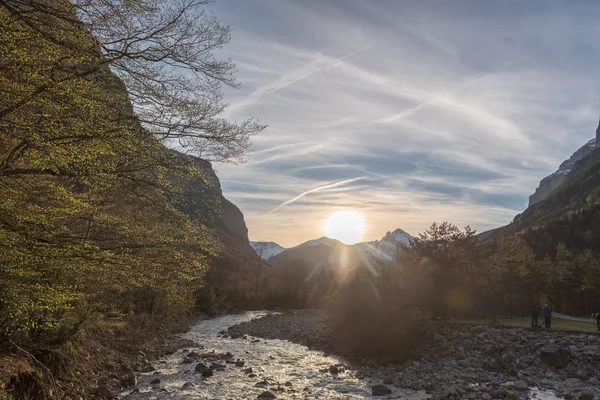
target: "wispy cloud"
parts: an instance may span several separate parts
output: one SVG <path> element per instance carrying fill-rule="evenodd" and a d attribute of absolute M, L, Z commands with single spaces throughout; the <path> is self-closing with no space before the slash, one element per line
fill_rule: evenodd
<path fill-rule="evenodd" d="M 251 238 L 273 240 L 289 246 L 319 236 L 322 222 L 331 212 L 343 208 L 361 209 L 368 224 L 367 239 L 375 239 L 398 227 L 415 234 L 437 220 L 446 220 L 483 230 L 505 224 L 526 207 L 528 195 L 534 191 L 540 179 L 555 170 L 562 161 L 593 136 L 600 104 L 600 78 L 597 74 L 600 28 L 597 22 L 597 8 L 591 3 L 557 3 L 539 12 L 542 1 L 481 3 L 464 0 L 417 2 L 350 0 L 338 4 L 333 2 L 280 0 L 277 9 L 259 1 L 251 6 L 242 0 L 216 2 L 217 15 L 235 28 L 232 43 L 224 49 L 237 62 L 242 90 L 226 92 L 226 98 L 232 105 L 224 116 L 238 120 L 256 115 L 270 127 L 255 139 L 246 165 L 215 164 L 225 195 L 243 210 Z M 339 183 L 365 176 L 370 178 L 344 184 Z"/>
<path fill-rule="evenodd" d="M 266 214 L 271 214 L 275 212 L 285 206 L 291 204 L 305 196 L 309 194 L 329 189 L 337 188 L 360 180 L 366 178 L 365 176 L 349 179 L 321 186 L 305 191 L 293 198 L 282 203 Z"/>

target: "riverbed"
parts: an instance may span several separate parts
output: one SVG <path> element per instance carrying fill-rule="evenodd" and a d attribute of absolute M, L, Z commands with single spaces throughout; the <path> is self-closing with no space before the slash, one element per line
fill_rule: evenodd
<path fill-rule="evenodd" d="M 394 366 L 354 367 L 336 356 L 326 355 L 321 351 L 311 350 L 302 345 L 279 339 L 265 339 L 248 336 L 233 339 L 226 334 L 229 327 L 267 315 L 267 312 L 249 312 L 244 314 L 228 315 L 202 321 L 177 339 L 196 344 L 179 350 L 152 363 L 155 371 L 140 374 L 137 389 L 123 391 L 118 397 L 132 400 L 139 399 L 256 399 L 267 392 L 279 399 L 361 399 L 373 397 L 373 385 L 379 385 L 390 392 L 376 397 L 382 399 L 401 399 L 417 400 L 440 397 L 438 393 L 429 393 L 423 388 L 411 389 L 390 378 L 390 371 L 395 371 Z M 561 398 L 551 392 L 533 387 L 519 395 L 515 398 L 552 400 Z M 204 377 L 195 369 L 200 362 L 211 368 L 212 376 Z M 459 391 L 453 398 L 464 398 Z M 477 393 L 478 388 L 471 388 Z"/>

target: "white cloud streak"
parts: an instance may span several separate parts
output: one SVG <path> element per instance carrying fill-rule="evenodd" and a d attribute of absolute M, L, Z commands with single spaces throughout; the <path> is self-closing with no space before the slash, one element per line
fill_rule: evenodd
<path fill-rule="evenodd" d="M 309 194 L 318 192 L 343 186 L 360 180 L 366 178 L 366 176 L 361 176 L 363 177 L 359 177 L 345 180 L 336 182 L 329 184 L 320 186 L 306 191 L 293 198 L 282 203 L 266 214 L 271 214 L 275 212 L 285 206 L 291 204 L 305 196 Z"/>

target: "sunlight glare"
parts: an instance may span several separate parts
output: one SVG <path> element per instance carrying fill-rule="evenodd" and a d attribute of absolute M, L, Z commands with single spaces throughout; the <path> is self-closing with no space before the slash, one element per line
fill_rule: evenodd
<path fill-rule="evenodd" d="M 324 235 L 330 238 L 336 239 L 345 244 L 351 245 L 361 241 L 366 229 L 363 217 L 360 213 L 352 210 L 334 212 L 325 222 L 323 226 Z"/>

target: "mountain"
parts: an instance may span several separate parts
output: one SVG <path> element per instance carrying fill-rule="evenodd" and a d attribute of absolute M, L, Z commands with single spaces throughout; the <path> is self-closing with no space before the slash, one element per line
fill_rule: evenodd
<path fill-rule="evenodd" d="M 558 244 L 563 243 L 572 251 L 577 252 L 589 248 L 596 254 L 600 254 L 599 242 L 600 244 L 600 148 L 596 147 L 584 157 L 574 163 L 562 184 L 552 191 L 548 197 L 530 206 L 522 213 L 516 216 L 509 225 L 479 235 L 484 240 L 496 242 L 507 236 L 518 235 L 531 247 L 538 256 L 551 255 Z M 597 133 L 597 140 L 600 133 L 600 124 Z"/>
<path fill-rule="evenodd" d="M 267 260 L 272 257 L 286 250 L 285 248 L 274 242 L 262 242 L 264 241 L 255 242 L 251 241 L 250 244 L 254 250 L 263 260 Z"/>
<path fill-rule="evenodd" d="M 358 243 L 354 245 L 363 256 L 369 256 L 387 260 L 391 260 L 395 258 L 401 246 L 410 246 L 412 241 L 417 239 L 401 229 L 397 229 L 392 232 L 388 231 L 384 237 L 380 240 L 369 242 Z"/>
<path fill-rule="evenodd" d="M 274 256 L 269 259 L 269 263 L 275 265 L 284 266 L 300 262 L 311 265 L 319 268 L 327 266 L 337 265 L 341 262 L 357 265 L 366 259 L 393 260 L 396 256 L 401 246 L 408 246 L 416 238 L 401 229 L 397 229 L 392 232 L 387 232 L 385 236 L 380 240 L 368 242 L 357 243 L 353 245 L 346 245 L 335 239 L 324 237 L 308 241 L 294 247 L 285 250 Z"/>
<path fill-rule="evenodd" d="M 575 151 L 571 157 L 563 162 L 557 171 L 541 180 L 539 186 L 533 194 L 529 198 L 529 207 L 545 199 L 557 188 L 562 184 L 573 170 L 576 163 L 580 161 L 593 151 L 600 143 L 596 138 L 593 138 L 576 151 Z M 599 132 L 600 130 L 600 123 L 599 125 Z"/>

